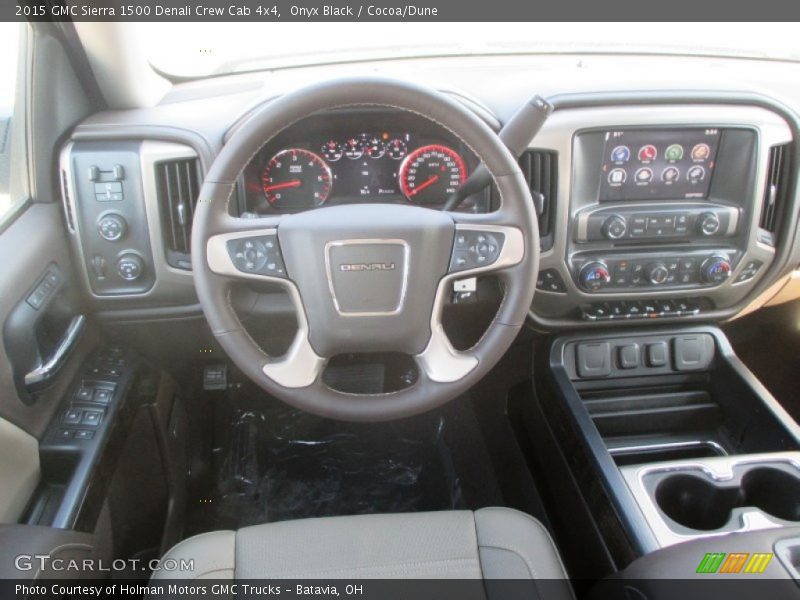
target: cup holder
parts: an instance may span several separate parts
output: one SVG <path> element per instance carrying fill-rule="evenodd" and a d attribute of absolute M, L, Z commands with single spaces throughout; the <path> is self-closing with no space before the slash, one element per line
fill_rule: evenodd
<path fill-rule="evenodd" d="M 766 513 L 783 520 L 790 521 L 800 521 L 800 478 L 785 471 L 773 468 L 761 467 L 748 472 L 742 477 L 742 488 L 745 493 L 746 505 L 757 507 Z"/>
<path fill-rule="evenodd" d="M 758 467 L 747 471 L 743 474 L 738 485 L 734 482 L 719 483 L 701 475 L 681 473 L 670 474 L 659 481 L 654 492 L 655 501 L 664 514 L 680 525 L 694 530 L 707 531 L 720 529 L 730 522 L 733 510 L 740 507 L 752 507 L 781 520 L 800 521 L 800 477 L 781 469 L 769 467 Z"/>
<path fill-rule="evenodd" d="M 697 530 L 712 530 L 722 528 L 728 521 L 732 510 L 737 504 L 739 492 L 738 488 L 725 488 L 719 487 L 703 477 L 689 474 L 675 474 L 664 478 L 658 485 L 655 491 L 656 502 L 663 512 L 674 521 L 686 527 Z"/>

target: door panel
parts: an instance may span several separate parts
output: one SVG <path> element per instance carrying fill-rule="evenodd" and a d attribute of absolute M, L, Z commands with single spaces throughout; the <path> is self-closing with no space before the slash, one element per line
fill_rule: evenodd
<path fill-rule="evenodd" d="M 0 473 L 0 481 L 4 482 L 0 488 L 0 524 L 17 523 L 39 481 L 40 471 L 38 444 L 37 439 L 6 420 L 0 419 Z"/>
<path fill-rule="evenodd" d="M 3 324 L 3 343 L 0 349 L 0 416 L 37 438 L 41 436 L 51 418 L 58 402 L 76 369 L 81 357 L 91 345 L 90 335 L 86 334 L 50 386 L 35 395 L 24 392 L 20 374 L 29 372 L 47 361 L 72 318 L 80 313 L 75 288 L 73 271 L 60 205 L 34 203 L 0 235 L 0 255 L 7 258 L 0 262 L 0 281 L 4 282 L 4 291 L 0 299 L 0 320 Z M 28 302 L 50 265 L 55 265 L 63 276 L 57 291 L 36 311 Z M 21 306 L 35 316 L 36 324 L 28 336 L 11 335 L 12 321 Z"/>

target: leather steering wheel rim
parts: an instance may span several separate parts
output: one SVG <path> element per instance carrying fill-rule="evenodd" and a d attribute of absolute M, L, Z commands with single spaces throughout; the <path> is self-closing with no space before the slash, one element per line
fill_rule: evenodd
<path fill-rule="evenodd" d="M 321 83 L 287 94 L 258 108 L 227 142 L 211 167 L 202 186 L 193 224 L 192 247 L 194 278 L 198 297 L 212 333 L 234 363 L 264 390 L 296 408 L 330 418 L 354 421 L 381 421 L 397 419 L 428 411 L 466 392 L 495 365 L 511 345 L 525 321 L 535 290 L 539 249 L 538 228 L 530 192 L 516 161 L 492 129 L 463 105 L 434 90 L 399 81 L 379 78 L 354 78 Z M 301 290 L 308 291 L 308 278 L 298 271 L 296 257 L 286 256 L 286 275 L 282 278 L 257 277 L 283 284 L 294 301 L 300 327 L 295 341 L 285 357 L 268 357 L 244 329 L 230 302 L 230 286 L 237 280 L 257 278 L 234 270 L 225 250 L 232 241 L 256 235 L 272 235 L 282 250 L 298 246 L 287 237 L 300 234 L 327 216 L 350 218 L 349 238 L 363 238 L 357 223 L 371 224 L 381 213 L 377 207 L 414 227 L 429 216 L 416 211 L 436 212 L 435 226 L 452 233 L 437 236 L 453 247 L 452 238 L 460 232 L 494 232 L 502 245 L 495 263 L 466 271 L 425 274 L 435 279 L 429 322 L 417 324 L 428 330 L 428 344 L 420 351 L 419 339 L 425 339 L 425 331 L 414 331 L 414 342 L 403 342 L 413 350 L 420 372 L 415 384 L 399 391 L 382 394 L 351 394 L 331 389 L 323 382 L 322 373 L 328 356 L 319 355 L 313 332 L 322 323 L 316 311 L 309 315 Z M 390 207 L 372 204 L 313 209 L 315 216 L 244 219 L 230 217 L 229 205 L 240 173 L 265 143 L 284 129 L 303 118 L 322 111 L 362 106 L 405 110 L 435 122 L 461 139 L 484 163 L 499 192 L 502 207 L 488 214 L 448 213 L 421 208 Z M 501 280 L 505 295 L 496 316 L 478 343 L 466 352 L 455 352 L 440 327 L 441 306 L 455 279 L 489 273 Z M 405 266 L 413 271 L 431 258 L 414 252 L 414 246 Z M 389 222 L 380 224 L 381 236 L 394 232 Z M 304 256 L 304 261 L 325 261 L 327 256 Z M 363 316 L 364 324 L 381 323 Z M 390 316 L 373 316 L 389 323 Z M 399 326 L 410 328 L 399 316 Z M 422 232 L 419 239 L 435 237 Z M 361 220 L 357 210 L 368 216 Z"/>

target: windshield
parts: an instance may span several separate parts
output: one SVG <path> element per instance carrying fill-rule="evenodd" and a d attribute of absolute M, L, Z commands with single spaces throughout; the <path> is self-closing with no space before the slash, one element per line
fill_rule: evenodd
<path fill-rule="evenodd" d="M 219 74 L 344 62 L 437 56 L 572 53 L 585 54 L 650 54 L 737 57 L 771 60 L 800 61 L 800 46 L 795 23 L 444 23 L 426 22 L 412 23 L 282 23 L 278 24 L 169 23 L 136 24 L 152 65 L 161 72 L 176 78 L 194 78 Z"/>

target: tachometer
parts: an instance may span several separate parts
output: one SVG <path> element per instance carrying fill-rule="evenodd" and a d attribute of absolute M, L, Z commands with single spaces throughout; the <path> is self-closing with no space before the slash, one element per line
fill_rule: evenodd
<path fill-rule="evenodd" d="M 467 175 L 466 167 L 460 155 L 450 148 L 442 145 L 428 145 L 417 149 L 408 155 L 401 165 L 399 173 L 400 185 L 403 193 L 409 201 L 421 204 L 431 204 L 442 203 L 462 185 Z"/>
<path fill-rule="evenodd" d="M 279 209 L 291 209 L 310 208 L 322 205 L 330 194 L 333 180 L 330 168 L 320 156 L 308 150 L 294 148 L 281 151 L 271 158 L 264 168 L 262 174 L 262 187 L 266 198 L 272 207 Z"/>

